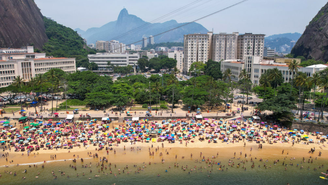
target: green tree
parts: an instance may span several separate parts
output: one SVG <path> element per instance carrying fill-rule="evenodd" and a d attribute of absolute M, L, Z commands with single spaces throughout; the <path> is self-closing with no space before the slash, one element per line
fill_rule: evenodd
<path fill-rule="evenodd" d="M 293 82 L 294 74 L 297 74 L 298 72 L 298 62 L 297 64 L 296 60 L 294 60 L 290 63 L 289 63 L 288 67 L 291 74 L 292 74 L 292 78 L 290 79 L 293 86 Z M 290 91 L 290 95 L 292 92 L 293 91 Z"/>
<path fill-rule="evenodd" d="M 98 70 L 98 65 L 96 63 L 92 62 L 93 63 L 89 63 L 88 68 L 90 70 Z"/>
<path fill-rule="evenodd" d="M 306 73 L 299 72 L 295 79 L 295 83 L 299 88 L 299 97 L 300 95 L 299 102 L 301 107 L 302 100 L 303 102 L 305 98 L 304 94 L 304 90 L 308 85 L 309 80 L 308 79 Z M 303 110 L 300 106 L 300 117 L 302 121 L 303 115 Z"/>
<path fill-rule="evenodd" d="M 217 62 L 212 60 L 208 60 L 208 62 L 206 64 L 205 70 L 205 74 L 214 78 L 214 80 L 222 79 L 223 73 L 222 75 L 221 68 L 221 62 Z"/>
<path fill-rule="evenodd" d="M 182 88 L 178 85 L 175 83 L 172 84 L 166 87 L 165 92 L 166 96 L 167 94 L 167 99 L 169 103 L 172 103 L 171 111 L 173 114 L 174 110 L 175 104 L 177 104 L 180 99 L 181 101 L 182 97 Z"/>
<path fill-rule="evenodd" d="M 202 63 L 204 62 L 198 61 L 200 62 L 195 62 L 191 64 L 189 71 L 191 73 L 198 76 L 200 75 L 200 73 L 205 71 L 206 64 Z"/>
<path fill-rule="evenodd" d="M 127 105 L 130 101 L 130 96 L 129 96 L 125 94 L 113 94 L 111 100 L 112 105 L 116 106 L 121 109 L 122 109 L 123 106 Z"/>
<path fill-rule="evenodd" d="M 94 92 L 92 93 L 88 93 L 87 92 L 85 101 L 92 107 L 100 109 L 100 108 L 109 106 L 113 97 L 113 94 L 104 92 Z"/>
<path fill-rule="evenodd" d="M 316 96 L 315 98 L 316 94 L 316 86 L 318 86 L 320 82 L 320 75 L 319 73 L 315 73 L 312 75 L 314 76 L 309 78 L 309 82 L 312 86 L 314 90 L 313 96 L 314 94 L 313 100 L 315 103 Z M 315 119 L 315 115 L 316 111 L 315 106 L 316 104 L 314 103 L 314 121 Z"/>
<path fill-rule="evenodd" d="M 232 92 L 232 78 L 235 77 L 232 73 L 230 69 L 229 68 L 225 70 L 223 74 L 223 80 L 228 83 L 229 83 L 230 87 L 230 92 Z M 229 96 L 226 96 L 226 103 L 227 105 L 228 99 Z M 226 104 L 225 106 L 225 112 L 227 108 L 227 106 Z"/>

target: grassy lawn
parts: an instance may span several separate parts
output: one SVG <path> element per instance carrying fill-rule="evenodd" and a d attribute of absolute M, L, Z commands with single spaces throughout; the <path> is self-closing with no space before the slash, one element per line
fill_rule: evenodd
<path fill-rule="evenodd" d="M 86 102 L 76 99 L 68 99 L 67 102 L 67 106 L 85 106 L 88 104 Z M 65 106 L 66 105 L 66 101 L 65 101 L 59 105 L 64 105 Z"/>
<path fill-rule="evenodd" d="M 74 107 L 71 106 L 67 108 L 67 111 L 72 111 L 76 109 L 79 109 L 79 111 L 83 111 L 88 110 L 86 107 L 82 106 L 78 106 Z M 66 110 L 65 106 L 64 108 L 59 108 L 58 106 L 57 111 L 66 111 Z M 54 111 L 56 111 L 56 108 L 53 108 Z M 50 110 L 52 110 L 51 108 Z"/>
<path fill-rule="evenodd" d="M 4 108 L 4 111 L 7 113 L 11 113 L 12 111 L 17 112 L 15 111 L 20 111 L 20 108 Z M 0 107 L 0 109 L 1 109 L 1 108 Z"/>
<path fill-rule="evenodd" d="M 135 111 L 139 110 L 146 111 L 148 110 L 148 108 L 136 107 L 131 107 L 131 111 Z M 152 107 L 152 109 L 156 109 L 156 105 L 155 107 Z M 157 108 L 158 109 L 160 109 L 159 105 Z"/>
<path fill-rule="evenodd" d="M 16 104 L 12 105 L 10 104 L 5 105 L 8 107 L 20 107 L 20 104 Z M 23 103 L 22 105 L 24 105 Z"/>
<path fill-rule="evenodd" d="M 72 111 L 76 109 L 77 108 L 75 108 L 69 107 L 71 108 L 67 108 L 67 110 L 68 111 Z M 61 108 L 57 108 L 57 111 L 66 111 L 66 109 L 66 108 L 60 109 Z M 56 111 L 56 108 L 53 108 L 54 111 Z M 50 110 L 52 110 L 51 108 Z"/>

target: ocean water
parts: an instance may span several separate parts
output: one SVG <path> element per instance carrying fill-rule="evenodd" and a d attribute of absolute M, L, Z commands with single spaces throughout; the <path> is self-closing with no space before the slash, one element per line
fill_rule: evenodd
<path fill-rule="evenodd" d="M 154 163 L 150 165 L 147 163 L 128 163 L 111 161 L 111 169 L 113 173 L 110 175 L 109 163 L 103 163 L 107 166 L 107 170 L 100 171 L 100 167 L 96 167 L 97 159 L 90 159 L 84 160 L 84 165 L 91 163 L 92 167 L 82 168 L 82 164 L 79 160 L 75 163 L 69 160 L 46 163 L 44 169 L 41 168 L 42 163 L 38 164 L 38 168 L 28 165 L 12 166 L 8 168 L 1 167 L 0 172 L 2 176 L 0 179 L 0 184 L 8 185 L 13 184 L 22 184 L 26 185 L 43 184 L 68 184 L 72 185 L 91 184 L 114 184 L 118 185 L 123 184 L 130 185 L 159 184 L 157 185 L 184 184 L 242 184 L 246 185 L 263 184 L 295 184 L 299 185 L 318 184 L 327 184 L 328 181 L 319 178 L 322 171 L 325 172 L 328 168 L 327 160 L 318 159 L 313 161 L 313 163 L 301 163 L 301 159 L 295 160 L 285 159 L 286 166 L 282 165 L 283 158 L 278 164 L 274 165 L 272 158 L 267 162 L 253 159 L 256 167 L 251 168 L 252 163 L 249 159 L 237 169 L 237 165 L 240 161 L 245 159 L 229 159 L 235 163 L 233 167 L 228 166 L 229 162 L 228 158 L 222 158 L 218 157 L 215 161 L 221 164 L 214 164 L 212 168 L 208 163 L 194 159 L 187 159 L 174 161 Z M 224 171 L 220 170 L 220 166 L 225 164 Z M 52 174 L 52 170 L 57 176 L 56 180 Z M 59 170 L 66 174 L 61 177 Z M 318 166 L 323 164 L 324 168 L 319 169 Z M 179 164 L 179 167 L 174 167 L 175 162 Z M 77 170 L 68 166 L 75 165 Z M 34 177 L 40 172 L 39 179 Z M 181 168 L 188 166 L 185 171 Z M 9 174 L 10 171 L 18 175 Z M 123 170 L 128 164 L 128 169 Z M 241 167 L 246 166 L 246 171 Z M 26 169 L 28 173 L 22 173 Z M 313 168 L 318 168 L 315 172 Z M 99 174 L 99 178 L 94 176 Z M 266 169 L 264 163 L 268 166 Z M 137 172 L 139 168 L 143 169 Z M 21 179 L 26 176 L 25 180 Z M 303 169 L 299 168 L 303 165 Z M 118 169 L 120 169 L 120 175 Z"/>

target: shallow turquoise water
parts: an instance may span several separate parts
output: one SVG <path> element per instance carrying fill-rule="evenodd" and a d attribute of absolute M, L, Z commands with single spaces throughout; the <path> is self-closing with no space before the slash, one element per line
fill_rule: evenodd
<path fill-rule="evenodd" d="M 176 184 L 265 184 L 287 184 L 287 183 L 300 185 L 305 184 L 327 184 L 328 182 L 319 178 L 321 171 L 325 172 L 328 168 L 328 164 L 326 160 L 316 160 L 312 163 L 306 163 L 300 164 L 302 160 L 285 160 L 286 164 L 295 163 L 287 166 L 287 171 L 285 171 L 285 166 L 282 165 L 282 160 L 275 166 L 272 159 L 267 162 L 259 162 L 259 160 L 254 160 L 255 166 L 252 170 L 251 165 L 253 164 L 249 161 L 244 163 L 237 169 L 237 165 L 241 160 L 234 159 L 235 164 L 234 167 L 228 167 L 229 170 L 219 171 L 220 166 L 216 164 L 211 168 L 204 162 L 196 162 L 196 160 L 179 160 L 179 167 L 174 167 L 174 162 L 152 164 L 144 166 L 142 163 L 134 163 L 138 166 L 133 168 L 133 164 L 129 164 L 129 168 L 123 174 L 123 169 L 127 164 L 117 164 L 116 169 L 113 162 L 111 168 L 114 174 L 110 174 L 109 167 L 99 174 L 100 167 L 96 168 L 97 159 L 85 160 L 83 164 L 88 164 L 92 161 L 92 168 L 81 168 L 82 163 L 79 161 L 75 163 L 68 161 L 57 162 L 45 164 L 45 168 L 41 169 L 41 164 L 38 165 L 38 168 L 26 166 L 22 166 L 6 168 L 0 168 L 0 172 L 2 176 L 0 179 L 0 184 L 72 184 L 70 185 L 79 184 L 129 184 L 133 185 L 146 184 L 157 184 L 161 185 Z M 220 161 L 222 165 L 228 165 L 228 159 L 216 159 L 216 161 Z M 315 171 L 312 169 L 322 164 L 326 165 L 321 169 Z M 16 171 L 17 176 L 11 175 L 4 171 Z M 58 177 L 55 181 L 51 172 L 53 170 Z M 77 165 L 77 171 L 69 167 L 69 165 Z M 58 170 L 64 171 L 66 173 L 63 177 Z M 272 168 L 264 169 L 264 163 Z M 189 165 L 185 172 L 181 167 Z M 135 173 L 139 167 L 143 168 L 139 173 Z M 39 171 L 40 173 L 38 180 L 35 177 Z M 23 169 L 27 169 L 27 173 L 22 173 Z M 101 177 L 95 178 L 96 173 Z M 117 173 L 119 168 L 122 174 Z M 193 167 L 193 172 L 190 172 L 191 167 Z M 246 172 L 242 167 L 244 164 Z M 303 164 L 303 169 L 299 168 Z M 81 176 L 84 171 L 85 176 Z M 25 181 L 21 178 L 25 176 Z M 109 162 L 104 164 L 108 166 Z M 295 165 L 299 163 L 299 167 Z M 257 165 L 261 165 L 260 169 Z M 160 173 L 160 177 L 156 176 Z M 79 177 L 76 176 L 79 172 Z M 91 174 L 90 169 L 93 171 Z"/>

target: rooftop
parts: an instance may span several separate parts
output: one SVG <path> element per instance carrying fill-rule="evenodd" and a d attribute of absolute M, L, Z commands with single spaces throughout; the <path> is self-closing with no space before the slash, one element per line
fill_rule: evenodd
<path fill-rule="evenodd" d="M 61 59 L 69 59 L 65 57 L 50 57 L 52 58 L 48 57 L 50 58 L 38 58 L 33 60 L 48 60 Z"/>
<path fill-rule="evenodd" d="M 327 68 L 328 64 L 314 64 L 316 65 L 307 66 L 306 68 Z"/>

